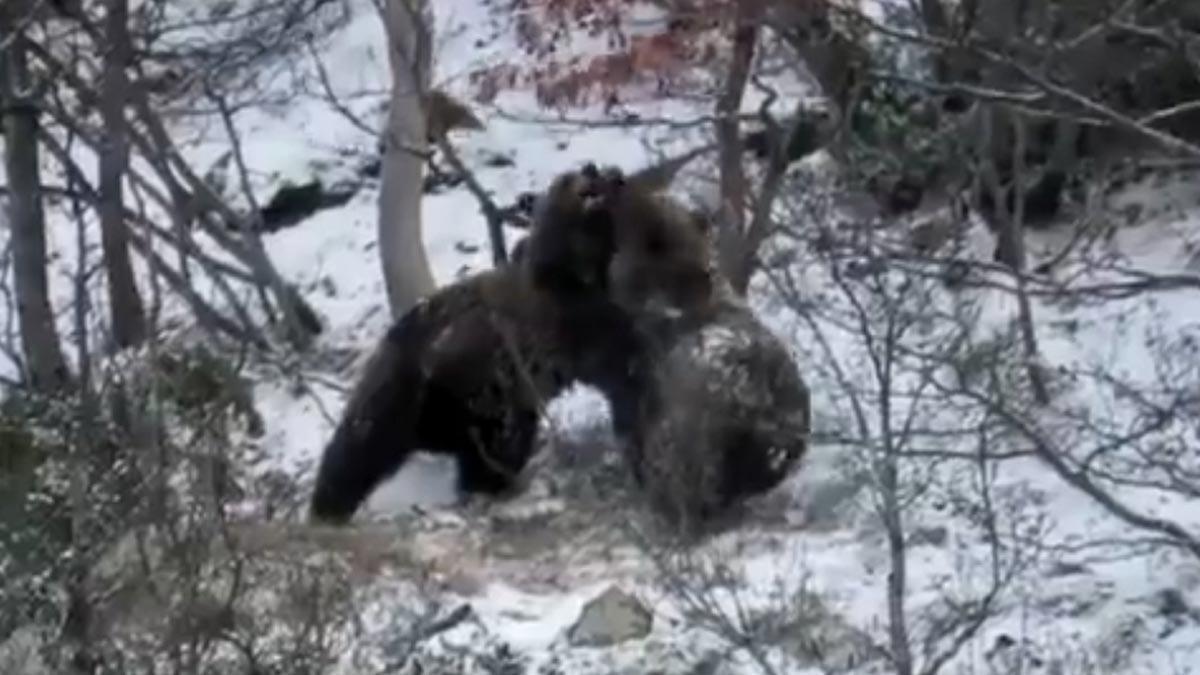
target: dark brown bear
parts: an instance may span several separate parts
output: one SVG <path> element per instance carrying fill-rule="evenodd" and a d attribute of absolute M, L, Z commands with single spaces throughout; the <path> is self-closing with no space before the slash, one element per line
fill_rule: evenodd
<path fill-rule="evenodd" d="M 609 392 L 632 392 L 641 389 L 633 380 L 647 370 L 629 364 L 625 356 L 639 353 L 632 334 L 619 332 L 628 324 L 605 296 L 606 268 L 612 253 L 612 226 L 607 212 L 588 213 L 589 191 L 599 174 L 593 168 L 560 176 L 538 203 L 538 223 L 531 231 L 518 262 L 472 276 L 438 290 L 399 319 L 376 348 L 348 402 L 342 418 L 321 458 L 310 513 L 318 521 L 345 523 L 380 482 L 399 470 L 416 448 L 453 455 L 458 462 L 460 492 L 498 494 L 509 490 L 533 453 L 542 405 L 579 377 L 602 382 Z"/>
<path fill-rule="evenodd" d="M 652 381 L 645 390 L 658 397 L 642 421 L 640 453 L 632 454 L 640 479 L 658 510 L 689 531 L 724 513 L 744 498 L 774 489 L 791 473 L 806 452 L 810 421 L 809 392 L 785 346 L 742 303 L 721 299 L 705 310 L 709 317 L 703 324 L 690 324 L 686 316 L 667 320 L 679 328 L 663 332 L 663 322 L 653 317 L 663 338 L 652 351 L 655 364 Z"/>
<path fill-rule="evenodd" d="M 766 328 L 717 271 L 705 220 L 669 197 L 623 179 L 618 171 L 609 170 L 593 194 L 602 195 L 603 203 L 592 207 L 607 209 L 613 225 L 614 249 L 607 272 L 606 289 L 639 334 L 638 363 L 651 364 L 648 374 L 637 381 L 637 392 L 613 391 L 602 382 L 594 382 L 612 402 L 617 432 L 623 437 L 633 473 L 660 512 L 686 528 L 706 523 L 745 497 L 773 489 L 792 471 L 806 450 L 810 419 L 808 390 L 784 344 Z M 557 265 L 569 269 L 570 251 L 555 251 Z"/>
<path fill-rule="evenodd" d="M 569 193 L 582 197 L 564 200 L 562 191 L 551 190 L 547 198 L 535 199 L 529 236 L 520 243 L 518 259 L 535 287 L 560 309 L 571 306 L 574 321 L 564 325 L 555 338 L 572 361 L 564 367 L 579 381 L 597 388 L 608 400 L 616 434 L 626 446 L 636 448 L 647 408 L 656 398 L 647 394 L 656 356 L 648 341 L 653 339 L 647 322 L 634 323 L 632 314 L 620 307 L 609 286 L 614 256 L 621 255 L 622 294 L 643 289 L 664 305 L 700 305 L 712 294 L 705 221 L 672 202 L 659 199 L 660 182 L 635 175 L 628 178 L 613 168 L 601 173 L 590 164 L 577 174 L 564 174 L 558 182 L 573 180 L 579 187 Z M 595 228 L 602 223 L 604 247 L 596 249 L 597 233 L 581 233 L 580 229 Z M 593 291 L 601 290 L 605 296 L 598 298 Z"/>

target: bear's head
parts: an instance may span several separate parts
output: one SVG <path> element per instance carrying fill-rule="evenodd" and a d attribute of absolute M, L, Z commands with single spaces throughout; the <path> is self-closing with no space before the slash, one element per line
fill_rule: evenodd
<path fill-rule="evenodd" d="M 530 213 L 528 235 L 514 251 L 514 262 L 526 269 L 536 287 L 560 295 L 592 292 L 606 293 L 608 285 L 607 270 L 615 251 L 615 230 L 611 212 L 598 206 L 607 201 L 617 183 L 601 173 L 595 165 L 589 163 L 577 171 L 566 172 L 557 176 L 545 193 L 526 200 Z"/>
<path fill-rule="evenodd" d="M 590 163 L 577 170 L 559 175 L 546 192 L 531 201 L 530 235 L 521 243 L 520 263 L 529 270 L 536 286 L 554 292 L 596 291 L 607 295 L 624 309 L 634 314 L 669 315 L 694 313 L 707 305 L 713 293 L 712 260 L 708 220 L 661 192 L 661 186 L 639 180 L 637 175 L 628 177 L 616 168 L 600 169 Z"/>
<path fill-rule="evenodd" d="M 714 291 L 713 262 L 708 219 L 664 193 L 633 179 L 614 192 L 605 207 L 614 224 L 615 250 L 609 261 L 607 276 L 610 296 L 622 308 L 636 315 L 652 318 L 673 318 L 681 316 L 700 316 L 710 306 Z"/>

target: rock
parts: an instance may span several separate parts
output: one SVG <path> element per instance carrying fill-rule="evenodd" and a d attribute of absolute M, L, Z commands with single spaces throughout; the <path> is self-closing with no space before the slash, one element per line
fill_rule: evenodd
<path fill-rule="evenodd" d="M 577 647 L 584 646 L 592 647 L 609 646 L 646 637 L 652 628 L 653 616 L 636 598 L 615 586 L 611 586 L 585 605 L 578 620 L 568 631 L 567 637 L 570 644 Z"/>

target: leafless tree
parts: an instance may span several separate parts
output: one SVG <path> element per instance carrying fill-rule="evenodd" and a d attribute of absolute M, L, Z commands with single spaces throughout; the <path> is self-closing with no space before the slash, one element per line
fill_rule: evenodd
<path fill-rule="evenodd" d="M 240 89 L 254 68 L 272 68 L 295 36 L 330 19 L 320 11 L 330 3 L 289 0 L 260 6 L 249 12 L 217 15 L 211 21 L 228 26 L 208 43 L 203 41 L 160 47 L 163 35 L 178 29 L 173 13 L 125 12 L 123 27 L 117 25 L 121 8 L 106 13 L 103 21 L 80 9 L 45 25 L 70 37 L 59 41 L 30 41 L 29 50 L 38 67 L 55 76 L 57 85 L 45 108 L 51 122 L 39 137 L 69 175 L 78 174 L 75 159 L 60 152 L 62 133 L 73 133 L 98 158 L 100 183 L 92 191 L 84 180 L 75 183 L 89 191 L 100 221 L 105 264 L 109 281 L 114 341 L 122 345 L 137 329 L 137 288 L 127 271 L 129 247 L 143 256 L 153 274 L 160 274 L 193 306 L 202 324 L 237 339 L 260 332 L 232 287 L 247 284 L 257 291 L 267 318 L 277 320 L 287 341 L 303 349 L 320 328 L 319 320 L 297 291 L 280 276 L 265 249 L 259 232 L 257 202 L 246 180 L 241 182 L 251 213 L 240 212 L 226 195 L 220 194 L 185 159 L 164 115 L 170 104 L 193 106 L 206 101 L 215 106 L 198 114 L 216 115 L 229 133 L 240 175 L 246 176 L 236 128 L 235 107 L 253 104 L 254 89 Z M 194 292 L 192 266 L 196 264 L 225 297 L 225 308 L 211 307 Z M 187 63 L 190 78 L 174 89 L 164 89 L 156 70 L 166 64 L 169 72 Z M 192 227 L 197 224 L 233 261 L 212 258 L 196 240 Z M 178 255 L 178 265 L 170 264 L 149 246 L 148 236 L 172 243 Z M 154 213 L 133 214 L 124 196 L 132 196 L 143 211 L 149 203 Z M 129 151 L 147 163 L 149 170 L 129 165 Z M 161 214 L 173 222 L 169 230 L 153 222 Z M 109 73 L 94 87 L 89 72 Z M 96 47 L 95 53 L 77 47 L 86 43 Z M 99 115 L 92 117 L 92 102 L 98 103 Z M 130 52 L 132 43 L 149 45 Z M 125 72 L 135 73 L 133 81 L 126 81 Z M 257 341 L 264 347 L 270 342 L 260 336 Z"/>
<path fill-rule="evenodd" d="M 1041 353 L 1053 307 L 1156 300 L 1199 286 L 1190 271 L 1139 268 L 1104 248 L 1098 195 L 1136 170 L 1187 171 L 1196 167 L 1200 21 L 1189 3 L 988 3 L 901 3 L 883 21 L 847 3 L 744 3 L 725 66 L 706 95 L 716 113 L 699 120 L 626 119 L 576 122 L 582 126 L 634 126 L 658 137 L 710 129 L 716 138 L 716 165 L 696 161 L 703 180 L 717 186 L 723 269 L 745 288 L 764 280 L 801 325 L 798 342 L 811 352 L 813 390 L 837 392 L 813 403 L 830 428 L 814 442 L 847 444 L 859 459 L 859 477 L 888 557 L 886 632 L 878 646 L 897 673 L 942 673 L 1004 610 L 1006 595 L 1048 549 L 1038 510 L 996 486 L 1006 463 L 1035 461 L 1127 528 L 1128 555 L 1197 552 L 1195 522 L 1180 515 L 1195 509 L 1197 466 L 1185 449 L 1194 448 L 1196 372 L 1188 365 L 1197 337 L 1191 328 L 1154 331 L 1153 371 L 1132 375 L 1107 364 L 1048 364 Z M 912 556 L 922 509 L 933 493 L 954 492 L 953 509 L 984 542 L 973 592 L 912 608 Z M 817 83 L 835 117 L 832 132 L 818 134 L 822 163 L 796 170 L 785 150 L 791 135 L 769 115 L 738 116 L 747 88 L 770 92 L 768 58 L 779 54 L 789 70 Z M 696 587 L 704 575 L 674 568 L 670 583 L 694 582 L 680 592 L 703 606 L 713 625 L 736 649 L 770 651 L 735 613 Z M 1012 324 L 995 336 L 981 336 L 971 294 L 985 290 L 1012 303 Z M 747 121 L 773 131 L 766 163 L 755 166 L 742 155 Z M 1026 250 L 1029 234 L 1054 222 L 1070 240 L 1050 257 Z M 970 227 L 985 224 L 997 247 L 982 259 L 962 241 Z M 811 174 L 826 174 L 832 185 L 815 183 Z"/>
<path fill-rule="evenodd" d="M 1200 65 L 1185 47 L 1198 38 L 1195 8 L 1185 3 L 1164 3 L 1148 9 L 1134 3 L 1082 3 L 1069 12 L 1039 2 L 1023 9 L 965 4 L 951 11 L 932 1 L 922 5 L 914 20 L 927 34 L 857 17 L 860 25 L 930 57 L 935 65 L 930 75 L 876 67 L 875 74 L 925 91 L 965 98 L 971 107 L 947 128 L 970 133 L 967 147 L 947 146 L 942 165 L 963 168 L 970 179 L 969 198 L 997 234 L 996 267 L 959 258 L 953 264 L 965 274 L 966 286 L 1008 278 L 1001 287 L 1016 300 L 1016 351 L 1005 356 L 1027 374 L 1029 399 L 992 384 L 1007 378 L 978 379 L 955 394 L 984 409 L 998 423 L 1018 435 L 1067 484 L 1091 496 L 1100 508 L 1141 534 L 1159 539 L 1163 545 L 1196 554 L 1196 532 L 1185 522 L 1152 513 L 1129 498 L 1139 490 L 1150 490 L 1170 500 L 1192 501 L 1192 465 L 1180 455 L 1148 449 L 1175 447 L 1178 429 L 1195 423 L 1188 391 L 1194 376 L 1181 366 L 1192 337 L 1190 329 L 1177 328 L 1151 338 L 1163 372 L 1151 378 L 1135 378 L 1115 372 L 1113 364 L 1042 364 L 1032 304 L 1077 303 L 1092 306 L 1114 301 L 1154 302 L 1156 295 L 1190 287 L 1178 272 L 1137 268 L 1098 254 L 1098 243 L 1088 224 L 1103 216 L 1108 171 L 1122 172 L 1110 153 L 1131 153 L 1144 163 L 1163 156 L 1162 168 L 1194 166 L 1200 132 L 1194 113 L 1199 90 L 1194 83 Z M 1065 174 L 1087 182 L 1093 198 L 1058 214 L 1077 217 L 1062 224 L 1076 231 L 1064 248 L 1030 272 L 1025 242 L 1027 228 L 1044 226 L 1044 208 L 1066 198 L 1056 190 Z M 1058 34 L 1060 54 L 1047 62 L 1044 35 Z M 1077 409 L 1112 402 L 1110 416 Z M 911 252 L 893 249 L 883 257 L 910 257 Z M 900 263 L 906 270 L 920 270 L 921 263 Z M 1081 133 L 1095 140 L 1080 145 Z"/>
<path fill-rule="evenodd" d="M 47 274 L 46 227 L 39 157 L 38 138 L 40 107 L 47 83 L 36 78 L 30 65 L 30 38 L 27 32 L 33 6 L 30 2 L 7 3 L 0 11 L 0 96 L 4 108 L 5 166 L 11 189 L 8 195 L 8 219 L 13 245 L 14 292 L 16 296 L 22 342 L 29 378 L 40 390 L 53 391 L 66 384 L 69 375 L 61 347 L 50 300 Z"/>
<path fill-rule="evenodd" d="M 0 660 L 14 631 L 37 636 L 37 657 L 21 663 L 47 672 L 100 673 L 326 673 L 343 658 L 357 663 L 402 665 L 422 651 L 433 637 L 469 618 L 461 607 L 448 613 L 425 586 L 429 578 L 414 564 L 413 613 L 403 605 L 390 617 L 388 633 L 365 640 L 357 585 L 386 557 L 401 565 L 413 564 L 393 548 L 394 531 L 363 537 L 344 532 L 340 541 L 321 541 L 322 534 L 287 522 L 301 504 L 295 492 L 246 472 L 255 451 L 246 440 L 262 430 L 243 372 L 252 346 L 244 344 L 240 358 L 219 355 L 201 341 L 168 337 L 156 325 L 163 297 L 162 277 L 150 276 L 147 339 L 142 348 L 99 359 L 92 353 L 104 321 L 90 309 L 102 292 L 99 268 L 82 245 L 74 270 L 73 335 L 81 372 L 50 406 L 28 389 L 10 389 L 0 407 L 0 435 L 10 453 L 34 452 L 22 465 L 8 460 L 0 470 L 0 561 L 6 573 L 0 589 Z M 79 189 L 73 208 L 81 240 L 88 228 L 89 201 Z M 247 502 L 263 508 L 247 514 Z"/>
<path fill-rule="evenodd" d="M 98 176 L 100 225 L 108 286 L 110 310 L 112 314 L 112 336 L 116 345 L 123 348 L 137 344 L 145 338 L 145 320 L 142 302 L 135 280 L 130 259 L 126 219 L 124 211 L 125 201 L 123 185 L 128 156 L 126 112 L 129 83 L 126 73 L 132 54 L 129 32 L 129 8 L 127 0 L 111 0 L 105 3 L 103 73 L 101 87 L 101 107 L 104 131 L 99 156 Z"/>

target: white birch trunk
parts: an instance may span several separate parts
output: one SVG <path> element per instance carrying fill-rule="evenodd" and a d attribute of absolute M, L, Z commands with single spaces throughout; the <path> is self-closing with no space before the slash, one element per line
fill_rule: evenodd
<path fill-rule="evenodd" d="M 429 85 L 431 66 L 431 26 L 425 0 L 387 0 L 382 15 L 387 38 L 392 79 L 392 91 L 386 129 L 384 135 L 379 206 L 378 241 L 389 303 L 393 318 L 401 316 L 422 297 L 434 289 L 435 284 L 424 246 L 421 213 L 424 156 L 427 151 L 423 99 Z"/>

